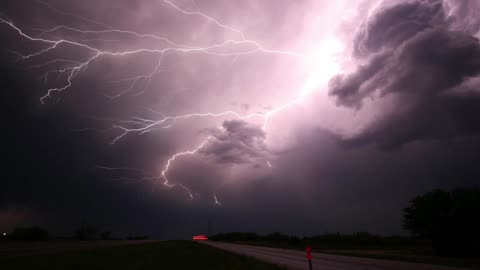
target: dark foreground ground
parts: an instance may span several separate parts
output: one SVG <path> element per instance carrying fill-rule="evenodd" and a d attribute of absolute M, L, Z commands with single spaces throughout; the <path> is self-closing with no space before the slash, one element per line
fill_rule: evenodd
<path fill-rule="evenodd" d="M 118 270 L 127 269 L 131 270 L 142 269 L 248 269 L 268 270 L 283 269 L 276 266 L 261 262 L 249 257 L 237 255 L 208 246 L 188 241 L 176 241 L 154 242 L 150 241 L 133 243 L 117 241 L 112 246 L 106 243 L 88 243 L 84 242 L 56 243 L 3 243 L 0 247 L 0 269 L 10 270 L 23 269 L 47 269 L 51 270 L 60 269 L 78 270 L 93 269 L 113 269 Z"/>

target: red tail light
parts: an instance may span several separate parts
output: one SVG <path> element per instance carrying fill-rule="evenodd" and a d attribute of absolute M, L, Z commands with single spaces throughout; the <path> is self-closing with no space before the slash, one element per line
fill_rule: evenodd
<path fill-rule="evenodd" d="M 198 241 L 203 241 L 208 240 L 208 237 L 205 235 L 198 235 L 196 236 L 195 237 L 194 235 L 193 240 Z"/>

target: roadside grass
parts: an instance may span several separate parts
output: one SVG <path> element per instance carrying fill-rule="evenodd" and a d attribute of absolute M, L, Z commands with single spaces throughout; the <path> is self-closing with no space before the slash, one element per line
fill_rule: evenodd
<path fill-rule="evenodd" d="M 189 241 L 167 241 L 163 242 L 149 243 L 139 245 L 118 246 L 107 248 L 93 248 L 89 250 L 73 251 L 66 251 L 50 254 L 12 257 L 4 259 L 0 258 L 0 268 L 7 270 L 37 269 L 60 270 L 111 269 L 120 270 L 127 269 L 131 270 L 148 269 L 209 269 L 213 270 L 218 269 L 230 269 L 232 270 L 241 269 L 268 270 L 285 269 L 280 267 L 261 262 L 249 257 L 236 255 L 205 245 Z"/>
<path fill-rule="evenodd" d="M 418 255 L 414 254 L 404 251 L 396 251 L 374 250 L 321 250 L 318 252 L 328 254 L 348 256 L 390 260 L 399 261 L 429 264 L 447 266 L 462 267 L 474 269 L 480 269 L 480 258 L 453 258 L 434 256 Z"/>

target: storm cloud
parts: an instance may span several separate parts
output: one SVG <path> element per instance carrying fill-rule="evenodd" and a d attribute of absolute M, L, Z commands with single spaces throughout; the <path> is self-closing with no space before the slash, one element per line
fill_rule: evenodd
<path fill-rule="evenodd" d="M 480 126 L 473 116 L 479 112 L 478 92 L 473 91 L 465 92 L 461 95 L 455 93 L 466 87 L 472 87 L 472 83 L 480 73 L 480 43 L 478 39 L 467 32 L 452 30 L 453 21 L 447 19 L 442 1 L 410 1 L 398 5 L 382 7 L 368 20 L 361 27 L 355 39 L 354 56 L 359 64 L 354 72 L 335 76 L 330 82 L 330 95 L 334 97 L 338 105 L 360 109 L 366 100 L 380 100 L 388 96 L 393 97 L 394 101 L 390 105 L 395 113 L 384 115 L 373 123 L 362 133 L 348 140 L 350 144 L 374 142 L 386 147 L 395 147 L 414 140 L 444 139 L 478 134 Z"/>
<path fill-rule="evenodd" d="M 165 1 L 62 0 L 32 1 L 0 0 L 0 34 L 2 38 L 0 71 L 1 102 L 7 113 L 2 117 L 3 164 L 0 194 L 0 230 L 10 230 L 16 226 L 41 224 L 60 234 L 69 235 L 84 221 L 120 236 L 137 233 L 165 239 L 186 238 L 205 232 L 210 220 L 214 233 L 230 231 L 282 232 L 305 235 L 333 232 L 366 231 L 385 234 L 402 234 L 402 210 L 412 197 L 433 189 L 478 185 L 480 152 L 480 89 L 479 0 L 378 0 L 170 1 L 187 12 L 183 13 Z M 51 40 L 66 39 L 88 45 L 94 49 L 65 42 L 42 53 L 51 43 L 33 41 L 19 34 L 8 22 L 13 23 L 27 35 Z M 108 51 L 82 67 L 69 82 L 68 70 L 98 53 L 95 49 Z M 54 91 L 42 104 L 39 100 L 49 89 L 69 86 L 63 91 Z M 213 49 L 204 50 L 198 48 L 215 44 Z M 18 56 L 38 53 L 28 59 Z"/>
<path fill-rule="evenodd" d="M 251 163 L 261 158 L 266 158 L 268 153 L 267 147 L 265 143 L 266 133 L 262 130 L 260 126 L 254 125 L 241 120 L 230 120 L 224 122 L 221 129 L 214 130 L 213 129 L 206 146 L 200 149 L 199 153 L 212 158 L 217 162 L 222 163 L 234 163 L 238 164 L 243 163 Z"/>

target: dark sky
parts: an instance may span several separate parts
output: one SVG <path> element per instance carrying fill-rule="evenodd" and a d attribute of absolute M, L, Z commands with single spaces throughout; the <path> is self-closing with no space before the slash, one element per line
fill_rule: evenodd
<path fill-rule="evenodd" d="M 413 196 L 435 189 L 477 185 L 480 178 L 480 18 L 480 3 L 474 0 L 308 1 L 152 1 L 5 1 L 0 2 L 0 82 L 2 99 L 2 174 L 0 182 L 0 231 L 8 231 L 17 226 L 40 224 L 59 234 L 69 235 L 84 222 L 119 235 L 134 233 L 160 238 L 186 238 L 206 231 L 208 220 L 212 222 L 214 232 L 238 231 L 281 232 L 300 235 L 365 231 L 383 234 L 402 234 L 402 210 Z"/>

